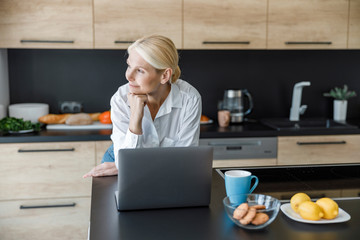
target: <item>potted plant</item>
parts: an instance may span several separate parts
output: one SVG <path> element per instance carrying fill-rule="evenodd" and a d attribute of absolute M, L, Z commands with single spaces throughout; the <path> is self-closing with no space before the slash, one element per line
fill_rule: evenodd
<path fill-rule="evenodd" d="M 329 93 L 322 94 L 326 97 L 332 97 L 334 98 L 333 113 L 333 117 L 335 121 L 344 121 L 346 120 L 347 108 L 347 100 L 352 97 L 355 97 L 356 95 L 355 91 L 350 91 L 348 90 L 348 86 L 345 84 L 343 88 L 336 87 L 333 89 L 331 89 Z"/>

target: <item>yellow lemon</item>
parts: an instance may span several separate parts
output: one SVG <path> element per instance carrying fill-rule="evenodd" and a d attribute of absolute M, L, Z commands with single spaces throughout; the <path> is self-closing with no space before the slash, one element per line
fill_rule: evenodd
<path fill-rule="evenodd" d="M 293 210 L 298 213 L 298 208 L 300 204 L 306 201 L 311 201 L 310 197 L 307 194 L 303 193 L 296 193 L 295 196 L 294 194 L 290 200 L 290 203 Z"/>
<path fill-rule="evenodd" d="M 316 201 L 316 204 L 319 205 L 322 210 L 324 214 L 323 218 L 328 219 L 333 219 L 338 215 L 339 211 L 338 204 L 333 200 L 329 198 L 321 198 Z"/>
<path fill-rule="evenodd" d="M 315 203 L 311 201 L 307 201 L 300 204 L 298 209 L 299 211 L 300 216 L 304 219 L 308 220 L 312 220 L 316 221 L 321 219 L 322 218 L 324 214 L 321 209 L 320 206 Z"/>

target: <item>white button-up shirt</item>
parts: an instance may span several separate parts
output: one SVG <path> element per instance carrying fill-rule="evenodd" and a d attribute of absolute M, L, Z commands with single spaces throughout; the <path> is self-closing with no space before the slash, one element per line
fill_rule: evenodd
<path fill-rule="evenodd" d="M 146 105 L 144 109 L 144 116 L 142 122 L 143 135 L 139 135 L 133 134 L 129 129 L 130 108 L 127 97 L 129 90 L 128 84 L 122 85 L 112 97 L 110 102 L 111 106 L 111 117 L 113 125 L 113 131 L 111 136 L 114 146 L 114 153 L 116 166 L 118 166 L 118 150 L 125 148 L 169 147 L 174 146 L 197 146 L 199 143 L 201 108 L 201 97 L 197 90 L 188 83 L 179 79 L 175 83 L 171 84 L 171 91 L 161 106 L 154 120 L 153 121 L 149 110 Z"/>

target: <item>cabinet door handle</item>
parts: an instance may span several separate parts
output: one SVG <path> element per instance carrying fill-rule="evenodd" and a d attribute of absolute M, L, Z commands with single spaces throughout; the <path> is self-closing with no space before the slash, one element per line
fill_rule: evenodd
<path fill-rule="evenodd" d="M 226 150 L 242 150 L 242 146 L 228 146 L 227 145 Z"/>
<path fill-rule="evenodd" d="M 207 44 L 209 45 L 214 44 L 212 45 L 221 44 L 242 44 L 246 45 L 250 44 L 250 41 L 203 41 L 202 44 Z"/>
<path fill-rule="evenodd" d="M 27 150 L 23 149 L 19 149 L 18 151 L 19 153 L 34 152 L 58 152 L 71 151 L 75 151 L 75 148 L 67 148 L 63 149 L 25 149 Z"/>
<path fill-rule="evenodd" d="M 284 43 L 287 45 L 330 45 L 333 43 L 330 41 L 288 41 Z"/>
<path fill-rule="evenodd" d="M 320 145 L 335 144 L 346 144 L 346 141 L 329 141 L 327 142 L 297 142 L 297 145 Z"/>
<path fill-rule="evenodd" d="M 21 43 L 66 43 L 71 44 L 75 42 L 72 40 L 20 40 Z"/>
<path fill-rule="evenodd" d="M 131 44 L 135 42 L 136 41 L 126 40 L 115 40 L 114 43 L 117 44 Z"/>
<path fill-rule="evenodd" d="M 58 204 L 42 205 L 20 205 L 20 209 L 26 209 L 43 208 L 51 208 L 68 207 L 75 207 L 76 203 L 70 203 L 68 204 Z"/>

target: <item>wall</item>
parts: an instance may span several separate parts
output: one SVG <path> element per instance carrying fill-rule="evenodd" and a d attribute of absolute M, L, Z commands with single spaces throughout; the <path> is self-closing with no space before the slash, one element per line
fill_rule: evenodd
<path fill-rule="evenodd" d="M 351 90 L 356 90 L 358 97 L 350 99 L 348 109 L 348 118 L 360 118 L 360 51 L 348 50 L 278 50 L 229 50 L 225 51 L 203 50 L 181 50 L 180 55 L 180 66 L 182 70 L 182 78 L 188 81 L 198 89 L 203 99 L 203 113 L 212 118 L 216 117 L 216 104 L 223 96 L 224 90 L 231 88 L 248 89 L 253 95 L 255 108 L 248 118 L 281 117 L 288 117 L 291 101 L 293 85 L 297 82 L 304 81 L 310 81 L 312 85 L 303 89 L 303 104 L 308 104 L 308 109 L 303 117 L 325 117 L 332 118 L 332 99 L 321 96 L 335 86 L 342 86 L 346 83 Z M 127 82 L 124 76 L 126 68 L 126 51 L 122 50 L 50 50 L 28 49 L 8 49 L 9 64 L 10 98 L 10 103 L 29 102 L 48 102 L 52 113 L 58 113 L 58 101 L 71 100 L 83 102 L 85 112 L 103 111 L 109 109 L 109 102 L 112 95 L 120 85 Z"/>

